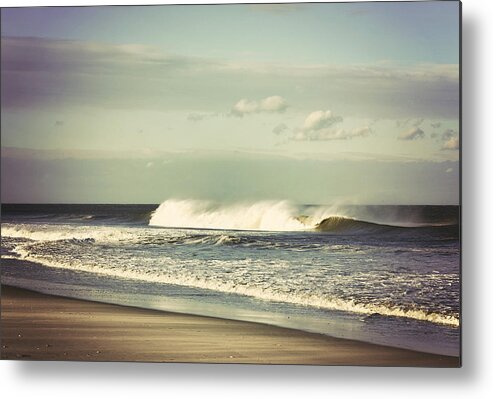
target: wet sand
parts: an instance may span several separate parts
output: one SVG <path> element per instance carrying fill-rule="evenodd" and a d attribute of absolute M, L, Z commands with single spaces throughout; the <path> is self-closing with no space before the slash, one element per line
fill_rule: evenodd
<path fill-rule="evenodd" d="M 459 367 L 459 358 L 455 357 L 436 355 L 336 338 L 285 328 L 247 322 L 143 309 L 47 295 L 3 285 L 1 292 L 1 359 L 41 360 L 106 361 L 237 363 L 280 364 L 400 366 Z"/>

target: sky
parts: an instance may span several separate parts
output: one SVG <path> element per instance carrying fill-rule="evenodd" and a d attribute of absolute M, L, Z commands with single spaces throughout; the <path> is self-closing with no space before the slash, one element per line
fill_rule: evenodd
<path fill-rule="evenodd" d="M 175 6 L 4 8 L 1 13 L 1 143 L 2 147 L 1 196 L 2 202 L 157 203 L 170 198 L 210 199 L 220 201 L 251 201 L 267 199 L 286 199 L 300 203 L 457 204 L 459 200 L 459 3 L 454 1 L 424 2 Z"/>

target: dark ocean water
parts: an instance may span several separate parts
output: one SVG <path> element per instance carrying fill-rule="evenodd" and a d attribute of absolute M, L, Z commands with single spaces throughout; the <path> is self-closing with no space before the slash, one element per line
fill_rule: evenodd
<path fill-rule="evenodd" d="M 460 267 L 459 206 L 342 206 L 294 205 L 284 201 L 269 201 L 229 205 L 189 200 L 169 200 L 159 205 L 2 205 L 2 282 L 43 292 L 129 305 L 269 323 L 342 337 L 438 353 L 458 355 L 460 348 L 459 308 L 460 304 Z"/>

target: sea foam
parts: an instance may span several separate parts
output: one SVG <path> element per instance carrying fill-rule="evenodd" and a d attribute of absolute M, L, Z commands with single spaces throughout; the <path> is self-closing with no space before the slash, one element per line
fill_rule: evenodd
<path fill-rule="evenodd" d="M 226 205 L 219 205 L 208 201 L 192 200 L 179 200 L 169 199 L 161 204 L 152 215 L 149 225 L 154 226 L 188 228 L 239 230 L 282 231 L 300 231 L 314 229 L 318 221 L 332 214 L 330 208 L 317 209 L 316 215 L 302 215 L 297 207 L 287 201 L 262 201 L 250 203 L 241 203 Z"/>

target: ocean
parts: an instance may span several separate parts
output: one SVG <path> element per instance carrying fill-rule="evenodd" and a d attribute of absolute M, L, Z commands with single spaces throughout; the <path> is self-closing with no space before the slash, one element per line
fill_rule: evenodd
<path fill-rule="evenodd" d="M 1 228 L 1 283 L 51 294 L 118 304 L 277 325 L 344 338 L 434 353 L 458 356 L 460 352 L 460 208 L 456 206 L 388 206 L 298 205 L 285 201 L 266 201 L 224 204 L 195 200 L 167 200 L 161 204 L 141 205 L 3 204 Z"/>

